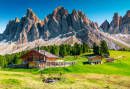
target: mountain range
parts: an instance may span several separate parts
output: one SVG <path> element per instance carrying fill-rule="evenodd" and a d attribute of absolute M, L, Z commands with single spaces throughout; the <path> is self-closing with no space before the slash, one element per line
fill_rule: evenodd
<path fill-rule="evenodd" d="M 10 20 L 6 27 L 5 31 L 1 34 L 0 35 L 0 42 L 1 40 L 0 47 L 0 54 L 3 55 L 8 53 L 12 53 L 19 52 L 23 50 L 27 50 L 33 48 L 37 46 L 44 46 L 56 44 L 56 45 L 67 44 L 74 45 L 75 42 L 81 43 L 85 42 L 90 46 L 88 47 L 92 47 L 94 42 L 95 42 L 99 45 L 101 40 L 105 40 L 107 42 L 109 49 L 113 49 L 113 48 L 117 50 L 122 48 L 114 41 L 118 39 L 120 43 L 128 47 L 130 47 L 129 43 L 130 41 L 130 35 L 129 37 L 130 31 L 130 27 L 129 29 L 130 23 L 130 11 L 127 11 L 126 15 L 123 18 L 116 13 L 114 14 L 113 19 L 110 24 L 106 19 L 103 23 L 102 23 L 100 27 L 99 27 L 97 22 L 90 21 L 86 15 L 85 13 L 84 13 L 80 10 L 77 12 L 74 8 L 71 14 L 63 7 L 57 7 L 52 13 L 47 15 L 44 20 L 40 20 L 37 16 L 31 9 L 27 9 L 27 13 L 19 20 L 16 16 L 15 20 Z M 124 39 L 124 35 L 126 35 L 127 33 L 127 35 L 125 43 L 123 40 L 119 39 L 121 37 Z M 120 32 L 121 36 L 120 35 L 114 37 L 113 34 L 119 34 Z M 111 38 L 109 37 L 112 36 Z"/>

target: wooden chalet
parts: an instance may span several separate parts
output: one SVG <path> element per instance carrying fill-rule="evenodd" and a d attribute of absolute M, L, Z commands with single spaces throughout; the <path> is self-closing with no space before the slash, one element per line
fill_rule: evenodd
<path fill-rule="evenodd" d="M 30 68 L 38 68 L 41 67 L 39 68 L 44 67 L 44 64 L 48 61 L 52 62 L 50 61 L 56 61 L 57 58 L 60 58 L 44 50 L 40 50 L 40 47 L 37 51 L 37 49 L 34 49 L 25 54 L 18 58 L 22 59 L 23 63 L 22 61 L 23 64 L 27 64 L 27 67 Z"/>
<path fill-rule="evenodd" d="M 103 58 L 99 56 L 92 56 L 88 58 L 88 61 L 91 65 L 96 64 L 102 64 L 102 60 Z"/>

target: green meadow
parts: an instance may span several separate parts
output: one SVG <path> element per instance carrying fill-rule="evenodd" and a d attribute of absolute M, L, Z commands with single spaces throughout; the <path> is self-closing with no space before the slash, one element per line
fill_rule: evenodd
<path fill-rule="evenodd" d="M 0 88 L 10 88 L 15 89 L 13 88 L 32 89 L 75 89 L 80 89 L 78 88 L 85 89 L 91 89 L 89 88 L 98 89 L 105 89 L 103 88 L 110 89 L 129 89 L 130 87 L 130 52 L 122 51 L 110 51 L 110 57 L 112 57 L 116 59 L 114 62 L 115 63 L 106 63 L 105 59 L 103 59 L 103 64 L 101 65 L 92 65 L 88 64 L 88 57 L 93 55 L 92 53 L 88 53 L 80 55 L 76 57 L 72 56 L 68 56 L 62 59 L 58 59 L 61 60 L 70 61 L 74 61 L 78 64 L 66 67 L 48 68 L 43 69 L 42 71 L 38 71 L 38 69 L 9 69 L 6 68 L 0 69 Z M 42 78 L 49 77 L 53 76 L 62 76 L 63 78 L 62 80 L 56 83 L 51 84 L 47 84 L 42 82 Z"/>
<path fill-rule="evenodd" d="M 56 73 L 56 74 L 61 72 L 61 73 L 65 74 L 69 73 L 73 74 L 71 73 L 76 74 L 91 74 L 89 73 L 98 74 L 102 74 L 113 75 L 117 75 L 130 76 L 130 52 L 120 51 L 121 52 L 117 51 L 110 51 L 111 57 L 113 57 L 117 60 L 114 61 L 114 63 L 106 63 L 105 59 L 103 59 L 103 62 L 105 62 L 101 65 L 92 65 L 88 64 L 88 62 L 86 61 L 88 61 L 87 57 L 89 57 L 86 55 L 90 55 L 92 54 L 87 54 L 84 56 L 78 56 L 77 58 L 75 57 L 64 58 L 63 60 L 67 61 L 71 60 L 69 61 L 76 61 L 77 65 L 73 65 L 66 67 L 51 68 L 47 68 L 43 70 L 44 75 L 45 74 L 50 73 L 50 74 L 52 73 Z"/>

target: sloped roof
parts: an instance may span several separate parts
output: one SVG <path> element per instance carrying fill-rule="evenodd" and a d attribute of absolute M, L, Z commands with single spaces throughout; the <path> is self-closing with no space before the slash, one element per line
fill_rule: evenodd
<path fill-rule="evenodd" d="M 44 51 L 45 52 L 45 56 L 49 58 L 60 58 L 44 50 L 40 50 L 40 52 L 36 49 L 32 49 L 35 51 L 43 55 L 44 55 Z"/>
<path fill-rule="evenodd" d="M 108 58 L 104 60 L 110 60 L 115 58 Z"/>

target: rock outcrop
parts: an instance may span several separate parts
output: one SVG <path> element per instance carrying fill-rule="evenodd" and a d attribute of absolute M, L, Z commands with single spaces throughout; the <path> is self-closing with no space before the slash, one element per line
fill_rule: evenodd
<path fill-rule="evenodd" d="M 27 14 L 20 19 L 22 20 L 19 20 L 16 16 L 16 19 L 14 20 L 10 20 L 8 24 L 7 25 L 6 29 L 3 34 L 7 36 L 7 41 L 11 41 L 15 42 L 17 41 L 19 43 L 23 43 L 33 41 L 38 39 L 41 34 L 42 36 L 43 30 L 44 21 L 38 19 L 38 18 L 35 13 L 32 13 L 34 12 L 30 9 L 27 9 Z"/>
<path fill-rule="evenodd" d="M 20 20 L 16 17 L 15 20 L 10 20 L 6 27 L 5 31 L 2 33 L 7 36 L 7 40 L 12 40 L 14 37 L 16 33 Z"/>
<path fill-rule="evenodd" d="M 121 16 L 119 17 L 118 13 L 115 13 L 111 22 L 110 24 L 110 26 L 107 21 L 103 22 L 103 24 L 99 27 L 102 28 L 104 32 L 107 32 L 111 34 L 116 34 L 120 33 L 125 34 L 130 34 L 130 11 L 129 9 L 124 17 Z M 108 28 L 108 24 L 109 26 Z"/>
<path fill-rule="evenodd" d="M 45 40 L 48 40 L 49 38 L 53 38 L 61 34 L 63 34 L 74 31 L 77 32 L 82 29 L 92 29 L 90 28 L 98 29 L 98 24 L 90 21 L 86 16 L 85 13 L 84 13 L 79 10 L 78 12 L 74 9 L 70 15 L 67 10 L 63 7 L 59 7 L 55 9 L 52 14 L 47 15 L 45 18 L 44 23 L 44 36 L 43 36 Z"/>
<path fill-rule="evenodd" d="M 109 23 L 106 19 L 101 25 L 100 28 L 103 29 L 104 32 L 108 32 L 109 27 Z"/>

